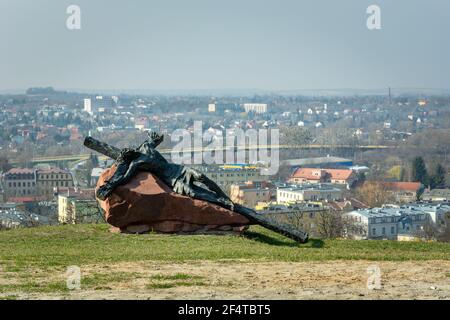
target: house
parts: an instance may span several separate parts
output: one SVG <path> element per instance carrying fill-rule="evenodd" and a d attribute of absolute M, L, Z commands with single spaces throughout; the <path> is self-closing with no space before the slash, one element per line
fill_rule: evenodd
<path fill-rule="evenodd" d="M 331 169 L 309 168 L 299 168 L 289 177 L 288 182 L 291 183 L 330 183 L 346 185 L 349 189 L 356 180 L 356 175 L 354 171 L 349 169 Z"/>
<path fill-rule="evenodd" d="M 420 198 L 424 201 L 450 201 L 450 189 L 437 189 L 429 190 L 431 189 L 426 189 Z"/>
<path fill-rule="evenodd" d="M 382 184 L 393 197 L 397 203 L 407 203 L 416 201 L 418 194 L 420 194 L 423 189 L 423 185 L 419 182 L 383 182 Z"/>
<path fill-rule="evenodd" d="M 354 210 L 363 209 L 367 209 L 368 207 L 367 205 L 358 200 L 354 198 L 349 198 L 351 199 L 347 199 L 332 201 L 328 201 L 327 203 L 327 207 L 334 211 L 341 212 L 346 212 Z"/>

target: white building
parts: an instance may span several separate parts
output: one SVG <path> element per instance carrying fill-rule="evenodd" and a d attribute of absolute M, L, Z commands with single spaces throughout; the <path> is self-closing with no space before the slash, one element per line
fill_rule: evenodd
<path fill-rule="evenodd" d="M 400 238 L 419 236 L 423 231 L 426 224 L 430 223 L 435 226 L 440 227 L 445 226 L 445 217 L 450 211 L 450 206 L 446 205 L 418 204 L 414 203 L 400 206 L 356 210 L 346 214 L 359 228 L 357 233 L 351 232 L 347 236 L 359 239 L 385 239 L 396 240 Z"/>
<path fill-rule="evenodd" d="M 277 190 L 277 203 L 284 203 L 302 201 L 312 201 L 329 200 L 329 201 L 342 199 L 343 193 L 341 189 L 328 185 L 320 184 L 306 184 L 302 185 L 285 187 L 279 187 Z"/>
<path fill-rule="evenodd" d="M 268 105 L 267 104 L 253 103 L 244 103 L 243 106 L 246 113 L 253 112 L 257 113 L 258 114 L 267 113 L 268 109 Z"/>
<path fill-rule="evenodd" d="M 84 99 L 84 111 L 87 112 L 92 115 L 97 112 L 103 112 L 113 107 L 117 103 L 118 99 L 116 96 L 109 97 L 103 96 L 97 96 L 93 99 L 89 98 Z"/>
<path fill-rule="evenodd" d="M 88 99 L 84 99 L 84 111 L 92 115 L 93 114 L 92 107 L 92 103 L 91 99 L 87 98 Z"/>

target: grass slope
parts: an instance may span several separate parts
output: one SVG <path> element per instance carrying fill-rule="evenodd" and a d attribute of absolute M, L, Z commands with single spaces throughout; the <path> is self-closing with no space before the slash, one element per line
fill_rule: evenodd
<path fill-rule="evenodd" d="M 450 260 L 450 244 L 441 243 L 381 241 L 323 240 L 311 240 L 306 244 L 299 244 L 258 226 L 254 226 L 243 236 L 188 235 L 184 236 L 152 234 L 144 235 L 109 234 L 107 225 L 68 225 L 63 226 L 22 229 L 0 232 L 0 265 L 4 268 L 15 268 L 64 266 L 94 263 L 110 263 L 126 261 L 161 261 L 180 262 L 192 260 L 209 260 L 214 261 L 225 260 L 272 261 L 315 261 L 338 260 L 367 260 L 390 261 L 421 260 Z"/>
<path fill-rule="evenodd" d="M 322 240 L 311 240 L 306 244 L 299 244 L 263 228 L 254 226 L 243 236 L 207 236 L 203 235 L 183 236 L 150 234 L 146 235 L 111 234 L 107 225 L 69 225 L 63 226 L 20 229 L 0 232 L 0 300 L 26 298 L 30 295 L 56 294 L 60 297 L 71 297 L 64 276 L 67 266 L 110 265 L 121 262 L 138 262 L 147 261 L 177 263 L 196 261 L 247 262 L 284 261 L 288 262 L 303 261 L 363 260 L 390 261 L 421 260 L 450 260 L 450 244 L 436 243 L 381 241 Z M 161 290 L 178 287 L 199 287 L 212 285 L 205 279 L 194 275 L 182 273 L 152 275 L 132 270 L 117 272 L 104 272 L 100 270 L 93 270 L 83 277 L 83 289 L 106 291 L 121 285 L 127 285 L 137 280 L 145 284 L 145 290 Z"/>

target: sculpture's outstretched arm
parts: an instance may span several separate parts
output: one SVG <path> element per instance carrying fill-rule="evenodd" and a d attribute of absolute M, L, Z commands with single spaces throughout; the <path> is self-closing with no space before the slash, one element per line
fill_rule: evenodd
<path fill-rule="evenodd" d="M 163 141 L 164 139 L 164 135 L 161 135 L 155 132 L 150 132 L 152 133 L 147 133 L 149 138 L 136 149 L 137 150 L 143 153 L 147 153 L 145 151 L 149 149 L 154 149 L 158 147 Z"/>

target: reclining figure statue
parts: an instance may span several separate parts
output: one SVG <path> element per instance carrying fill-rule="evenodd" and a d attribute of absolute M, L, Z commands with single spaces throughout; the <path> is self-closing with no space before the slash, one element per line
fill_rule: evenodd
<path fill-rule="evenodd" d="M 101 200 L 105 200 L 117 186 L 125 184 L 135 175 L 137 171 L 147 171 L 153 173 L 176 193 L 212 203 L 233 211 L 234 207 L 233 203 L 223 191 L 212 181 L 203 174 L 193 169 L 169 162 L 155 149 L 163 140 L 163 136 L 153 132 L 145 142 L 135 150 L 131 149 L 123 149 L 116 161 L 117 169 L 112 178 L 97 190 L 97 197 Z M 200 183 L 206 187 L 199 186 Z"/>
<path fill-rule="evenodd" d="M 232 202 L 230 198 L 225 194 L 219 186 L 203 174 L 191 168 L 168 162 L 155 148 L 162 143 L 164 137 L 152 131 L 147 140 L 135 149 L 126 148 L 121 150 L 107 144 L 94 139 L 91 137 L 87 137 L 84 142 L 85 146 L 116 160 L 116 170 L 114 174 L 106 183 L 99 187 L 96 193 L 97 198 L 104 201 L 108 198 L 117 186 L 126 184 L 135 176 L 138 171 L 146 171 L 152 173 L 169 187 L 176 193 L 196 199 L 205 201 L 235 212 L 244 216 L 254 223 L 259 224 L 265 227 L 302 243 L 307 242 L 308 238 L 308 234 L 302 231 L 296 229 L 289 225 L 279 223 L 261 215 L 250 209 Z"/>

